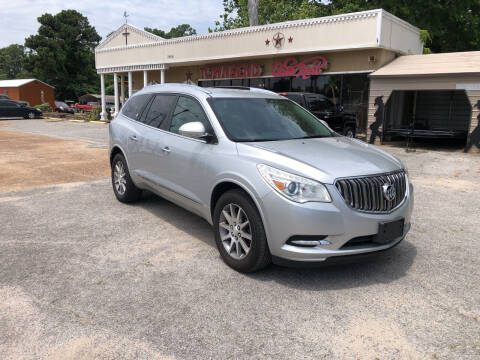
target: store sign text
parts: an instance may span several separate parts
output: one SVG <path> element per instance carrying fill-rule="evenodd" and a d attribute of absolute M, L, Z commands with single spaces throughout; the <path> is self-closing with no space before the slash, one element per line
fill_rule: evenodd
<path fill-rule="evenodd" d="M 272 70 L 272 76 L 276 77 L 285 76 L 289 76 L 302 77 L 302 79 L 307 79 L 314 75 L 318 75 L 322 73 L 325 69 L 327 65 L 327 61 L 325 57 L 321 56 L 316 56 L 300 62 L 294 57 L 290 57 L 284 60 L 283 62 L 281 61 L 275 63 Z"/>
<path fill-rule="evenodd" d="M 223 65 L 214 66 L 208 67 L 204 67 L 200 68 L 201 74 L 201 79 L 219 79 L 240 78 L 244 78 L 257 77 L 262 75 L 263 67 L 259 64 L 254 63 L 250 64 L 245 64 Z"/>

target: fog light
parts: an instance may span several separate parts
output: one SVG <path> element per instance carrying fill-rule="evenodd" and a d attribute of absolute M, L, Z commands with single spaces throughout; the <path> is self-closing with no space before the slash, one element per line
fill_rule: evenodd
<path fill-rule="evenodd" d="M 286 243 L 289 245 L 301 247 L 314 247 L 320 245 L 329 245 L 332 243 L 327 240 L 324 239 L 328 236 L 324 235 L 319 235 L 321 236 L 293 236 L 288 239 Z"/>

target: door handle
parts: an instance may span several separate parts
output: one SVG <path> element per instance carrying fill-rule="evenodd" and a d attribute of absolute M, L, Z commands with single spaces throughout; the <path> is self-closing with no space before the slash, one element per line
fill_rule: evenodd
<path fill-rule="evenodd" d="M 131 135 L 133 136 L 129 136 L 129 140 L 136 141 L 138 141 L 138 139 L 136 135 Z"/>
<path fill-rule="evenodd" d="M 171 149 L 167 146 L 163 148 L 162 147 L 162 152 L 166 153 L 167 154 L 171 152 Z"/>

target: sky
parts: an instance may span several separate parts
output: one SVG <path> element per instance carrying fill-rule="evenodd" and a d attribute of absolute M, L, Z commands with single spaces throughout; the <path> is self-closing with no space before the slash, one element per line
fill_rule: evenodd
<path fill-rule="evenodd" d="M 112 31 L 117 29 L 124 21 L 123 14 L 125 10 L 129 14 L 128 23 L 143 29 L 145 27 L 157 28 L 168 31 L 172 27 L 185 23 L 189 24 L 196 30 L 198 34 L 207 33 L 209 27 L 213 28 L 215 22 L 223 11 L 222 0 L 129 0 L 79 0 L 75 1 L 65 0 L 0 0 L 0 47 L 4 47 L 14 43 L 24 44 L 24 39 L 30 35 L 36 34 L 39 26 L 37 19 L 41 14 L 48 13 L 55 14 L 64 9 L 74 9 L 86 16 L 102 38 Z"/>

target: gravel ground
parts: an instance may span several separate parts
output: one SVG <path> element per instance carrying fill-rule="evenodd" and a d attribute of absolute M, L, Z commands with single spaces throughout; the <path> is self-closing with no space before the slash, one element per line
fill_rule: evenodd
<path fill-rule="evenodd" d="M 374 261 L 346 266 L 314 269 L 292 269 L 273 266 L 261 272 L 249 275 L 238 274 L 223 264 L 215 247 L 211 229 L 205 221 L 162 199 L 147 194 L 141 203 L 133 205 L 120 204 L 113 197 L 108 178 L 0 194 L 0 217 L 2 225 L 0 238 L 0 359 L 203 359 L 207 358 L 350 359 L 480 359 L 480 285 L 479 260 L 480 191 L 480 156 L 446 151 L 421 151 L 406 153 L 400 148 L 384 147 L 408 164 L 416 192 L 416 200 L 412 229 L 404 242 Z M 89 133 L 95 130 L 78 127 L 84 140 L 98 136 Z M 76 136 L 73 131 L 67 132 L 69 138 Z M 54 129 L 55 137 L 63 130 Z"/>

